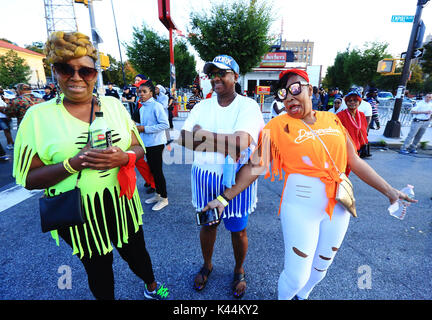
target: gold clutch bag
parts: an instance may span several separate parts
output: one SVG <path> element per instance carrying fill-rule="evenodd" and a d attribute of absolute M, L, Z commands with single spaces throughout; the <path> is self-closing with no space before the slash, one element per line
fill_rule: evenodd
<path fill-rule="evenodd" d="M 341 181 L 338 185 L 337 188 L 336 195 L 335 199 L 340 203 L 350 212 L 353 217 L 357 217 L 355 200 L 353 186 L 351 182 L 345 174 L 346 173 L 341 173 L 340 175 Z"/>
<path fill-rule="evenodd" d="M 334 166 L 339 174 L 341 182 L 339 182 L 337 187 L 335 199 L 344 206 L 346 210 L 350 212 L 353 217 L 357 217 L 355 201 L 353 186 L 351 182 L 348 178 L 345 173 L 341 173 L 337 167 L 326 146 L 319 136 L 315 132 L 315 131 L 311 129 L 309 125 L 308 125 L 302 120 L 303 122 L 309 129 L 318 139 L 322 144 Z"/>

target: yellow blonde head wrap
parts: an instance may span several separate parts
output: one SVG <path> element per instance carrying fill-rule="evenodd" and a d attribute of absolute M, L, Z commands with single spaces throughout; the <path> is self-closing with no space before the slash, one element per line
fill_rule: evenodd
<path fill-rule="evenodd" d="M 90 41 L 88 36 L 78 32 L 70 32 L 56 31 L 51 34 L 45 45 L 46 62 L 50 64 L 66 62 L 72 59 L 79 58 L 85 56 L 90 56 L 95 62 L 97 59 L 97 51 Z"/>

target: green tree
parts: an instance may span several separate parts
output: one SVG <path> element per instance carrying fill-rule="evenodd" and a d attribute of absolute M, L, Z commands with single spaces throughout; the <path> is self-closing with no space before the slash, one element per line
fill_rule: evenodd
<path fill-rule="evenodd" d="M 430 76 L 424 81 L 423 86 L 423 92 L 426 93 L 432 93 L 432 77 Z"/>
<path fill-rule="evenodd" d="M 43 42 L 37 41 L 29 45 L 25 45 L 24 47 L 29 50 L 43 54 L 44 54 L 44 48 L 45 44 Z M 43 61 L 43 64 L 45 75 L 47 79 L 52 77 L 52 74 L 50 65 L 46 63 L 45 58 Z"/>
<path fill-rule="evenodd" d="M 382 76 L 376 72 L 378 62 L 384 58 L 392 56 L 386 52 L 388 45 L 387 43 L 371 42 L 366 42 L 362 48 L 358 48 L 350 49 L 349 47 L 343 52 L 337 54 L 334 64 L 328 68 L 324 81 L 325 84 L 329 87 L 337 86 L 345 92 L 353 85 L 357 85 L 365 87 L 377 82 Z"/>
<path fill-rule="evenodd" d="M 141 29 L 134 27 L 132 43 L 126 45 L 128 58 L 134 69 L 141 73 L 146 75 L 156 83 L 168 87 L 170 82 L 170 65 L 169 42 L 168 38 L 160 36 L 154 31 L 143 24 Z M 176 68 L 176 76 L 177 88 L 191 83 L 196 74 L 196 64 L 194 56 L 189 52 L 185 43 L 181 41 L 174 44 L 174 61 Z"/>
<path fill-rule="evenodd" d="M 370 84 L 375 82 L 380 76 L 380 74 L 376 72 L 378 63 L 381 60 L 392 56 L 388 52 L 387 54 L 388 43 L 371 42 L 367 42 L 362 49 L 357 51 L 358 56 L 360 57 L 356 60 L 356 64 L 349 64 L 350 69 L 347 70 L 353 70 L 355 67 L 353 74 L 353 82 L 364 87 Z"/>
<path fill-rule="evenodd" d="M 108 54 L 110 65 L 106 70 L 102 71 L 103 81 L 104 83 L 111 82 L 121 88 L 124 86 L 123 75 L 122 64 L 109 54 Z M 134 83 L 135 74 L 131 73 L 126 67 L 126 61 L 123 68 L 125 72 L 125 77 L 126 85 Z"/>
<path fill-rule="evenodd" d="M 346 65 L 348 58 L 350 54 L 348 49 L 344 52 L 337 54 L 333 65 L 328 67 L 326 75 L 323 82 L 323 85 L 328 88 L 337 87 L 341 90 L 346 93 L 349 89 L 352 83 L 352 75 L 348 72 L 344 71 L 347 69 Z"/>
<path fill-rule="evenodd" d="M 431 75 L 432 77 L 432 40 L 425 45 L 424 46 L 424 53 L 421 62 L 421 67 L 423 71 L 424 74 L 430 77 Z"/>
<path fill-rule="evenodd" d="M 209 12 L 192 12 L 190 16 L 191 25 L 189 41 L 204 61 L 210 61 L 216 56 L 220 54 L 226 54 L 231 56 L 236 60 L 239 65 L 241 74 L 245 74 L 258 65 L 263 55 L 268 52 L 271 44 L 271 38 L 268 34 L 273 18 L 273 14 L 269 5 L 263 2 L 241 0 L 228 2 L 221 4 L 213 4 Z"/>
<path fill-rule="evenodd" d="M 0 56 L 0 85 L 5 87 L 9 87 L 18 83 L 23 82 L 27 82 L 31 73 L 30 68 L 25 62 L 25 60 L 19 57 L 13 50 L 9 50 L 6 54 Z"/>
<path fill-rule="evenodd" d="M 419 64 L 411 64 L 410 69 L 411 74 L 410 79 L 407 83 L 407 88 L 411 94 L 421 93 L 423 86 L 423 74 L 422 69 Z"/>
<path fill-rule="evenodd" d="M 29 45 L 25 45 L 24 47 L 29 50 L 44 54 L 43 50 L 44 48 L 44 43 L 39 41 L 35 42 L 31 42 L 33 43 Z"/>
<path fill-rule="evenodd" d="M 186 42 L 182 41 L 178 41 L 175 45 L 174 50 L 174 55 L 176 71 L 176 87 L 179 88 L 185 87 L 191 84 L 195 78 L 197 74 L 196 69 L 196 62 L 194 56 L 189 53 Z"/>

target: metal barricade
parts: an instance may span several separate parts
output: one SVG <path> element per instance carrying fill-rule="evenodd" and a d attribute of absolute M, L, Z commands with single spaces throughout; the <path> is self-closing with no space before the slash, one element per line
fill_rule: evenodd
<path fill-rule="evenodd" d="M 391 120 L 393 113 L 395 99 L 390 99 L 390 100 L 382 102 L 378 105 L 378 106 L 379 117 L 380 123 L 385 125 L 387 122 Z M 410 111 L 412 107 L 412 105 L 408 103 L 403 103 L 401 109 L 399 116 L 399 121 L 401 124 L 401 126 L 406 127 L 411 125 L 412 119 L 412 115 Z"/>

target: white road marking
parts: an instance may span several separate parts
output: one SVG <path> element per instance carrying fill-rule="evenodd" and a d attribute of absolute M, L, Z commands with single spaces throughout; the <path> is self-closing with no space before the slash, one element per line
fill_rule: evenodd
<path fill-rule="evenodd" d="M 8 208 L 12 207 L 21 202 L 33 196 L 43 192 L 43 190 L 33 190 L 31 191 L 26 189 L 21 186 L 17 185 L 15 185 L 15 186 L 1 192 L 0 193 L 0 212 L 1 212 L 8 209 Z"/>

